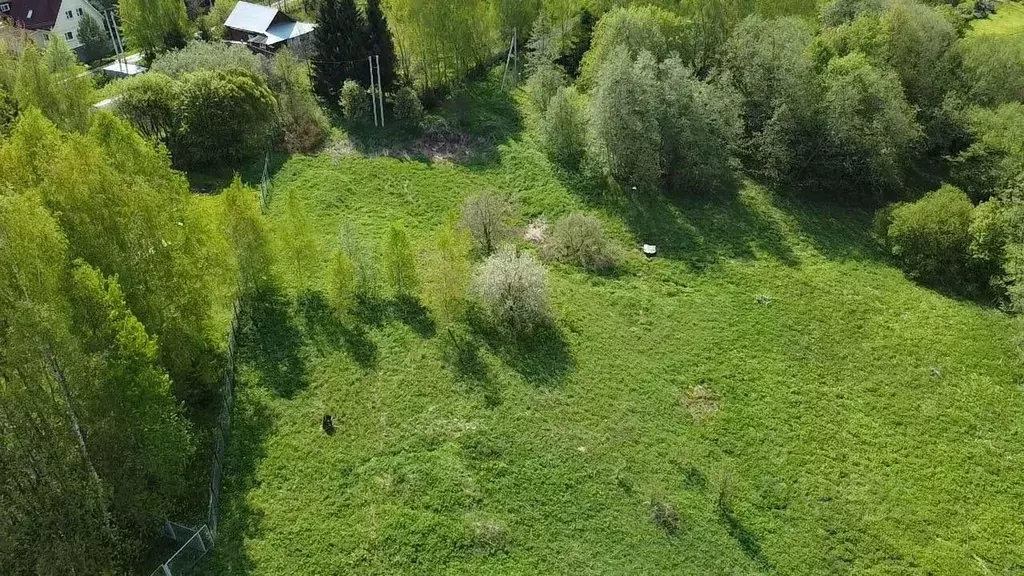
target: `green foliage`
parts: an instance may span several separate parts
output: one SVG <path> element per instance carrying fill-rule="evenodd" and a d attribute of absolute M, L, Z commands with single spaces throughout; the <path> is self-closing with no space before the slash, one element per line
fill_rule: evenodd
<path fill-rule="evenodd" d="M 973 206 L 965 193 L 958 189 L 947 185 L 912 203 L 900 205 L 893 210 L 887 239 L 889 248 L 902 267 L 912 276 L 922 281 L 942 288 L 956 290 L 971 290 L 975 285 L 970 252 L 971 242 L 970 226 Z"/>
<path fill-rule="evenodd" d="M 188 425 L 171 393 L 170 378 L 157 362 L 157 342 L 130 311 L 116 279 L 106 279 L 94 268 L 79 260 L 72 271 L 67 294 L 71 305 L 73 331 L 89 359 L 86 364 L 87 377 L 95 383 L 95 389 L 81 391 L 79 398 L 83 425 L 87 427 L 89 453 L 98 473 L 105 481 L 113 516 L 126 526 L 135 526 L 140 533 L 150 529 L 175 510 L 185 486 L 186 473 L 194 447 Z"/>
<path fill-rule="evenodd" d="M 440 324 L 451 324 L 459 321 L 465 316 L 468 305 L 468 293 L 471 277 L 470 253 L 471 239 L 453 218 L 449 220 L 437 236 L 435 249 L 430 255 L 428 264 L 424 269 L 425 299 Z"/>
<path fill-rule="evenodd" d="M 813 36 L 806 22 L 792 18 L 766 20 L 758 16 L 750 16 L 737 27 L 727 45 L 726 65 L 737 88 L 743 96 L 747 138 L 746 147 L 755 167 L 771 181 L 781 181 L 800 171 L 801 164 L 807 162 L 815 146 L 817 128 L 817 110 L 821 95 L 820 80 L 816 77 L 808 51 Z"/>
<path fill-rule="evenodd" d="M 390 225 L 384 247 L 383 260 L 386 277 L 396 296 L 401 299 L 407 299 L 414 298 L 420 284 L 417 272 L 414 253 L 406 231 L 403 225 L 397 222 Z"/>
<path fill-rule="evenodd" d="M 274 259 L 268 227 L 261 214 L 258 192 L 243 185 L 237 174 L 231 184 L 224 192 L 222 221 L 224 226 L 224 233 L 231 247 L 238 271 L 240 290 L 243 296 L 252 296 L 263 286 L 271 282 Z"/>
<path fill-rule="evenodd" d="M 176 84 L 171 78 L 158 72 L 152 72 L 118 80 L 112 88 L 119 96 L 113 108 L 118 116 L 128 121 L 143 135 L 166 142 L 168 137 L 177 131 L 177 117 L 178 97 Z"/>
<path fill-rule="evenodd" d="M 963 64 L 968 81 L 970 96 L 984 105 L 996 105 L 1012 102 L 1024 102 L 1024 38 L 1016 34 L 998 35 L 970 35 L 959 42 L 963 52 Z"/>
<path fill-rule="evenodd" d="M 972 198 L 981 199 L 987 198 L 1000 189 L 1010 184 L 1019 174 L 1024 173 L 1024 103 L 1008 103 L 995 108 L 972 108 L 967 115 L 973 142 L 955 158 L 952 164 L 951 179 L 966 190 Z"/>
<path fill-rule="evenodd" d="M 49 43 L 42 56 L 31 42 L 26 48 L 20 59 L 14 91 L 14 96 L 22 110 L 31 107 L 39 109 L 45 116 L 64 130 L 84 131 L 88 126 L 94 90 L 91 78 L 62 39 L 55 37 Z"/>
<path fill-rule="evenodd" d="M 111 51 L 111 46 L 109 42 L 107 34 L 97 21 L 90 16 L 86 15 L 80 19 L 77 31 L 77 36 L 82 45 L 86 61 L 92 61 L 102 57 Z"/>
<path fill-rule="evenodd" d="M 823 6 L 821 17 L 824 26 L 838 26 L 851 22 L 861 15 L 879 15 L 885 8 L 886 0 L 831 0 Z"/>
<path fill-rule="evenodd" d="M 621 57 L 617 55 L 618 48 L 624 47 L 627 59 L 635 58 L 643 51 L 649 52 L 658 62 L 675 53 L 686 62 L 693 58 L 690 48 L 689 25 L 681 16 L 653 6 L 631 6 L 626 8 L 617 8 L 604 15 L 598 22 L 594 31 L 591 47 L 583 59 L 579 82 L 583 87 L 600 86 L 602 73 L 609 65 L 609 61 L 617 59 L 621 67 Z"/>
<path fill-rule="evenodd" d="M 386 5 L 388 18 L 404 76 L 415 80 L 417 86 L 428 90 L 446 86 L 461 79 L 474 67 L 489 60 L 496 53 L 508 46 L 511 30 L 500 30 L 500 16 L 492 0 L 387 0 Z M 505 6 L 528 9 L 527 3 L 506 2 Z M 508 13 L 512 19 L 519 18 L 513 13 Z M 521 37 L 525 36 L 525 29 L 520 31 Z"/>
<path fill-rule="evenodd" d="M 530 334 L 539 326 L 549 320 L 547 293 L 547 274 L 542 264 L 530 253 L 517 250 L 511 247 L 506 247 L 485 259 L 473 280 L 473 289 L 495 321 L 513 334 L 522 336 Z"/>
<path fill-rule="evenodd" d="M 467 198 L 464 202 L 461 209 L 461 222 L 463 226 L 470 234 L 479 253 L 486 256 L 495 251 L 503 241 L 510 237 L 511 233 L 509 223 L 514 213 L 512 206 L 506 199 L 494 194 L 479 194 Z"/>
<path fill-rule="evenodd" d="M 615 267 L 617 258 L 615 252 L 606 237 L 603 224 L 595 217 L 581 212 L 573 212 L 556 223 L 545 247 L 545 254 L 548 258 L 577 265 L 590 270 L 608 270 Z"/>
<path fill-rule="evenodd" d="M 121 0 L 119 4 L 119 12 L 124 31 L 125 40 L 129 46 L 151 54 L 184 47 L 188 34 L 188 20 L 184 2 L 177 0 Z"/>
<path fill-rule="evenodd" d="M 915 119 L 915 111 L 903 96 L 899 81 L 895 74 L 873 67 L 864 55 L 856 52 L 830 62 L 824 76 L 824 111 L 827 135 L 831 145 L 830 158 L 833 168 L 877 197 L 897 187 L 902 179 L 902 172 L 913 147 L 922 135 Z"/>
<path fill-rule="evenodd" d="M 0 176 L 0 187 L 9 183 L 19 194 L 39 194 L 57 219 L 70 244 L 72 257 L 83 259 L 109 277 L 116 276 L 132 312 L 158 340 L 160 363 L 172 377 L 179 399 L 192 400 L 212 385 L 218 375 L 209 373 L 213 359 L 209 337 L 212 301 L 211 285 L 217 280 L 222 258 L 208 224 L 191 211 L 187 180 L 171 168 L 167 154 L 142 138 L 126 123 L 104 113 L 95 113 L 93 125 L 86 135 L 61 133 L 37 112 L 31 110 L 22 115 L 11 137 L 0 148 L 0 157 L 7 168 Z"/>
<path fill-rule="evenodd" d="M 224 70 L 241 69 L 252 75 L 265 77 L 263 58 L 254 54 L 247 47 L 216 42 L 192 41 L 182 49 L 159 54 L 150 65 L 150 72 L 157 72 L 178 80 L 182 79 L 186 74 L 207 70 Z"/>
<path fill-rule="evenodd" d="M 416 91 L 410 86 L 402 86 L 388 96 L 388 100 L 390 101 L 392 112 L 398 120 L 402 121 L 411 126 L 417 126 L 422 122 L 424 114 L 424 108 Z"/>
<path fill-rule="evenodd" d="M 540 127 L 542 145 L 549 158 L 567 170 L 575 170 L 579 168 L 586 151 L 588 119 L 585 98 L 576 91 L 575 87 L 560 87 L 550 101 L 542 119 Z"/>
<path fill-rule="evenodd" d="M 313 33 L 312 77 L 314 90 L 324 103 L 337 103 L 344 84 L 353 81 L 365 86 L 369 86 L 369 64 L 366 59 L 368 42 L 366 21 L 362 12 L 357 8 L 354 0 L 323 0 L 320 4 L 320 10 L 316 28 Z"/>
<path fill-rule="evenodd" d="M 179 87 L 178 114 L 178 131 L 170 146 L 176 163 L 191 168 L 207 167 L 215 164 L 234 163 L 252 154 L 266 149 L 275 126 L 275 100 L 262 78 L 237 70 L 201 70 L 183 76 Z"/>
<path fill-rule="evenodd" d="M 733 181 L 733 173 L 738 167 L 734 154 L 738 150 L 743 132 L 742 97 L 731 85 L 727 77 L 708 82 L 699 81 L 678 59 L 673 58 L 663 63 L 661 71 L 661 104 L 663 112 L 659 122 L 662 132 L 662 165 L 666 167 L 675 190 L 702 191 L 728 187 Z"/>
<path fill-rule="evenodd" d="M 1 85 L 0 88 L 0 137 L 7 136 L 15 123 L 18 113 L 17 103 L 13 96 L 6 91 Z"/>
<path fill-rule="evenodd" d="M 547 64 L 536 67 L 528 79 L 525 88 L 531 102 L 539 111 L 544 112 L 547 108 L 549 101 L 559 89 L 566 85 L 567 79 L 565 72 L 556 64 Z"/>
<path fill-rule="evenodd" d="M 224 38 L 228 35 L 224 24 L 237 4 L 237 0 L 220 0 L 215 3 L 205 15 L 201 16 L 198 21 L 201 30 L 208 30 L 212 40 Z"/>
<path fill-rule="evenodd" d="M 634 63 L 625 47 L 619 46 L 606 58 L 597 74 L 595 87 L 590 106 L 590 114 L 594 137 L 591 154 L 621 186 L 632 187 L 643 192 L 652 192 L 658 189 L 662 167 L 660 156 L 662 144 L 658 121 L 661 96 L 657 78 L 657 66 L 651 53 L 643 52 Z"/>
<path fill-rule="evenodd" d="M 951 24 L 932 8 L 909 0 L 898 0 L 891 5 L 881 20 L 882 32 L 886 46 L 886 60 L 898 75 L 907 97 L 908 101 L 921 107 L 938 107 L 949 90 L 954 89 L 959 69 L 958 52 L 953 51 L 957 38 L 957 32 Z"/>
<path fill-rule="evenodd" d="M 365 122 L 374 116 L 373 106 L 373 100 L 369 91 L 361 86 L 356 82 L 352 80 L 346 80 L 341 90 L 339 100 L 339 104 L 344 115 L 347 120 L 355 122 Z"/>

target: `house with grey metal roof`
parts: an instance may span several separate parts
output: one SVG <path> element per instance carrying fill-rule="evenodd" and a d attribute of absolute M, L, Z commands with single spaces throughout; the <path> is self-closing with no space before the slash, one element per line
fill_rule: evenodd
<path fill-rule="evenodd" d="M 312 23 L 300 22 L 274 7 L 239 1 L 225 22 L 229 40 L 247 43 L 256 48 L 267 50 L 275 50 L 282 46 L 294 46 L 312 39 L 309 35 L 316 26 Z"/>

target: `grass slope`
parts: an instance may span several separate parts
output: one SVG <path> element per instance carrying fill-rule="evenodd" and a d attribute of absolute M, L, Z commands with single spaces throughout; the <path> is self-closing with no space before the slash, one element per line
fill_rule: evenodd
<path fill-rule="evenodd" d="M 1024 4 L 1003 1 L 997 5 L 997 13 L 984 20 L 975 20 L 972 25 L 972 34 L 983 35 L 993 35 L 1000 36 L 1012 34 L 1024 34 Z"/>
<path fill-rule="evenodd" d="M 491 189 L 517 197 L 525 219 L 585 207 L 597 211 L 624 248 L 644 241 L 660 244 L 662 256 L 649 262 L 632 256 L 618 275 L 600 277 L 557 265 L 549 273 L 556 328 L 525 345 L 478 333 L 474 358 L 458 363 L 428 317 L 384 304 L 357 325 L 338 325 L 325 314 L 320 297 L 284 295 L 263 300 L 245 336 L 218 547 L 211 569 L 216 574 L 930 574 L 1009 573 L 1024 569 L 1022 410 L 1010 321 L 1003 314 L 919 288 L 877 257 L 865 235 L 868 214 L 795 205 L 747 182 L 734 198 L 630 204 L 579 194 L 557 177 L 525 131 L 497 148 L 485 163 L 461 164 L 353 156 L 292 157 L 275 174 L 272 219 L 282 221 L 285 195 L 294 190 L 314 216 L 322 249 L 333 247 L 342 221 L 355 222 L 366 239 L 380 242 L 390 221 L 401 218 L 422 251 L 463 196 Z M 680 531 L 671 536 L 652 522 L 651 499 L 671 504 L 680 515 Z M 339 427 L 332 437 L 320 432 L 320 417 L 331 412 Z"/>

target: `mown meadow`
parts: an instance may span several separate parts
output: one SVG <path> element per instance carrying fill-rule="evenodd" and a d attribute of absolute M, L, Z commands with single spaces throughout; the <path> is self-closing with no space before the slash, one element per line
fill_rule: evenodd
<path fill-rule="evenodd" d="M 534 119 L 522 104 L 505 100 L 493 75 L 465 92 L 466 125 L 478 130 L 468 154 L 431 158 L 429 147 L 390 146 L 364 134 L 339 138 L 318 156 L 293 156 L 275 165 L 269 214 L 278 245 L 287 243 L 287 197 L 297 198 L 313 223 L 317 260 L 310 278 L 300 279 L 286 256 L 278 260 L 281 290 L 253 303 L 245 328 L 218 547 L 208 570 L 218 574 L 654 574 L 1011 573 L 1024 567 L 1024 527 L 1019 523 L 1022 395 L 1013 320 L 995 309 L 951 298 L 913 283 L 888 262 L 871 237 L 871 212 L 810 203 L 748 181 L 713 198 L 625 200 L 558 172 L 537 148 Z M 437 233 L 468 195 L 491 191 L 514 199 L 520 227 L 581 209 L 596 213 L 625 257 L 614 273 L 596 274 L 558 263 L 548 265 L 553 324 L 526 340 L 467 325 L 468 349 L 457 349 L 426 307 L 398 305 L 387 293 L 342 321 L 326 305 L 327 262 L 343 227 L 356 229 L 362 242 L 379 247 L 391 222 L 402 221 L 424 267 Z M 649 260 L 640 255 L 640 243 L 658 244 L 659 256 Z M 335 434 L 321 431 L 322 415 L 334 415 Z"/>

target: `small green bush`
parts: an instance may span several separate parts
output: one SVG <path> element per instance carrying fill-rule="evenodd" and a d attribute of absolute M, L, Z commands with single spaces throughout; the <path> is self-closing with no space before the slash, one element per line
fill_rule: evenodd
<path fill-rule="evenodd" d="M 971 240 L 970 228 L 973 206 L 964 192 L 952 186 L 946 185 L 915 202 L 898 205 L 892 211 L 887 238 L 890 251 L 908 274 L 926 283 L 943 288 L 965 291 L 977 285 L 970 254 Z"/>
<path fill-rule="evenodd" d="M 422 122 L 424 114 L 424 108 L 417 93 L 412 87 L 406 86 L 402 86 L 388 96 L 395 118 L 413 126 L 417 126 Z"/>
<path fill-rule="evenodd" d="M 574 87 L 560 87 L 550 101 L 541 122 L 540 129 L 543 148 L 552 161 L 569 170 L 575 170 L 579 168 L 586 150 L 587 126 L 588 121 L 585 100 Z"/>
<path fill-rule="evenodd" d="M 403 299 L 413 298 L 420 285 L 415 262 L 415 256 L 405 228 L 399 223 L 393 223 L 389 229 L 385 244 L 384 255 L 384 265 L 388 281 L 398 298 Z"/>
<path fill-rule="evenodd" d="M 650 504 L 651 508 L 652 520 L 654 524 L 670 535 L 674 535 L 678 533 L 680 526 L 680 521 L 679 514 L 671 504 L 652 497 Z"/>
<path fill-rule="evenodd" d="M 349 80 L 344 83 L 340 92 L 339 103 L 345 118 L 350 121 L 362 122 L 367 120 L 372 117 L 373 113 L 372 107 L 373 105 L 369 91 L 361 86 L 353 80 Z"/>
<path fill-rule="evenodd" d="M 608 270 L 615 266 L 616 258 L 610 245 L 606 238 L 603 225 L 596 217 L 579 212 L 575 212 L 556 223 L 544 253 L 553 260 L 575 264 L 591 270 Z"/>

